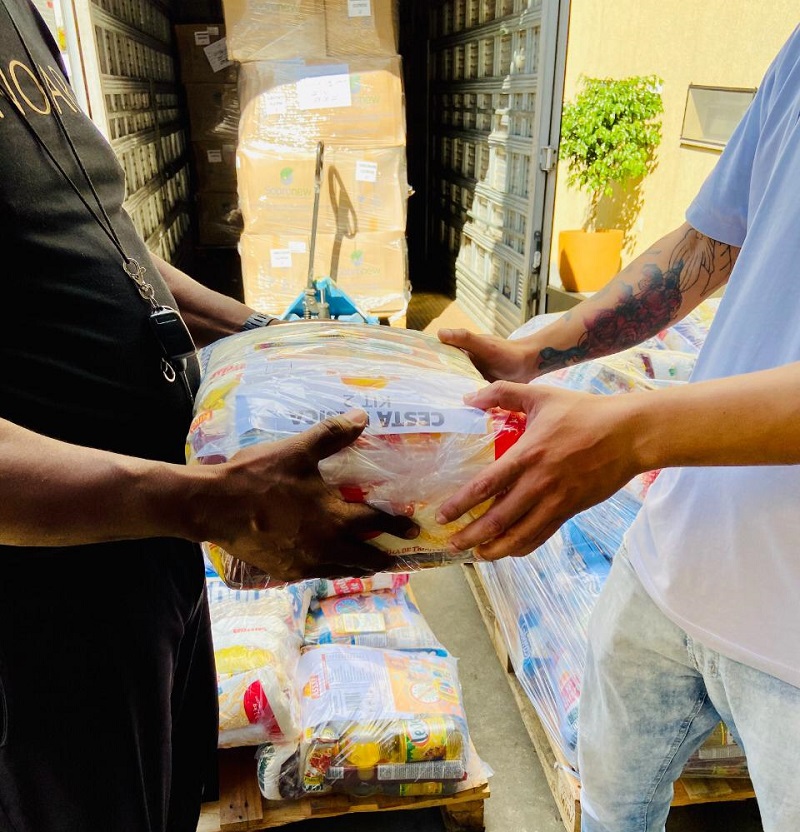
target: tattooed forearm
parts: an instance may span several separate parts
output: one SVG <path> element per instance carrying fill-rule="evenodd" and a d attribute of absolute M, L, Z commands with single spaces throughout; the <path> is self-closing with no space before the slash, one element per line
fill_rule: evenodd
<path fill-rule="evenodd" d="M 632 286 L 624 286 L 622 299 L 612 308 L 599 310 L 584 319 L 586 329 L 575 346 L 568 349 L 558 350 L 552 347 L 545 347 L 540 352 L 539 371 L 547 371 L 593 358 L 604 356 L 639 343 L 667 326 L 680 308 L 682 295 L 679 289 L 680 272 L 670 269 L 663 274 L 656 266 L 650 265 L 643 269 L 645 276 L 639 283 L 639 291 L 635 292 Z"/>
<path fill-rule="evenodd" d="M 566 350 L 558 350 L 552 347 L 545 347 L 540 352 L 540 360 L 538 365 L 538 369 L 543 372 L 547 372 L 551 370 L 561 368 L 572 364 L 579 363 L 587 358 L 586 349 L 580 345 Z"/>
<path fill-rule="evenodd" d="M 710 238 L 690 227 L 670 254 L 670 269 L 679 274 L 679 287 L 682 294 L 698 286 L 701 298 L 707 297 L 728 279 L 738 254 L 738 249 Z"/>
<path fill-rule="evenodd" d="M 669 253 L 660 248 L 652 248 L 623 271 L 619 278 L 598 293 L 597 299 L 612 292 L 619 299 L 611 306 L 583 314 L 584 331 L 573 346 L 566 348 L 546 347 L 540 350 L 538 368 L 541 373 L 607 355 L 638 344 L 669 326 L 681 317 L 681 309 L 687 294 L 693 295 L 696 303 L 708 296 L 727 281 L 740 249 L 713 240 L 689 227 Z M 631 279 L 625 284 L 624 277 Z M 631 274 L 635 269 L 637 278 Z"/>

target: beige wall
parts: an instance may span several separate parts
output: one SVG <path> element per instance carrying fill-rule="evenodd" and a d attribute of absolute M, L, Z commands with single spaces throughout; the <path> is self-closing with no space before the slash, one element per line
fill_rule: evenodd
<path fill-rule="evenodd" d="M 663 80 L 663 138 L 657 154 L 658 166 L 641 184 L 642 207 L 627 238 L 623 266 L 652 242 L 682 222 L 685 209 L 719 157 L 719 152 L 681 146 L 680 135 L 689 83 L 730 87 L 757 87 L 768 65 L 800 20 L 799 0 L 705 0 L 626 0 L 617 4 L 601 0 L 571 0 L 571 6 L 564 100 L 571 100 L 579 88 L 579 75 L 620 78 L 632 75 L 659 75 Z M 588 196 L 567 187 L 565 165 L 558 167 L 550 282 L 557 285 L 557 243 L 559 230 L 582 227 Z"/>

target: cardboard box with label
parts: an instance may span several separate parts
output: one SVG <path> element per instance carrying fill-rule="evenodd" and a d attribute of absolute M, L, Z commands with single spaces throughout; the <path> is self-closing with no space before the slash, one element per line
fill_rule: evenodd
<path fill-rule="evenodd" d="M 195 181 L 197 189 L 203 191 L 236 191 L 237 187 L 236 160 L 236 143 L 232 141 L 222 141 L 207 140 L 191 142 L 192 157 L 194 163 Z"/>
<path fill-rule="evenodd" d="M 314 278 L 331 277 L 339 288 L 366 313 L 401 311 L 406 308 L 409 294 L 406 238 L 403 232 L 361 234 L 351 239 L 328 235 L 318 235 L 315 247 Z M 286 234 L 262 235 L 243 233 L 239 242 L 245 303 L 260 311 L 280 316 L 292 305 L 307 284 L 309 256 L 309 236 Z"/>
<path fill-rule="evenodd" d="M 325 0 L 326 52 L 328 56 L 371 55 L 395 55 L 398 51 L 397 9 L 395 0 Z"/>
<path fill-rule="evenodd" d="M 225 31 L 225 27 L 221 24 L 197 23 L 199 24 L 178 24 L 174 27 L 180 67 L 181 83 L 236 83 L 238 75 L 238 64 L 228 58 Z"/>
<path fill-rule="evenodd" d="M 408 189 L 405 146 L 355 149 L 330 146 L 324 149 L 318 220 L 318 234 L 351 234 L 381 231 L 405 231 Z M 247 233 L 264 234 L 287 232 L 308 233 L 312 223 L 316 153 L 311 151 L 295 151 L 252 143 L 239 145 L 237 149 L 240 204 Z"/>
<path fill-rule="evenodd" d="M 237 142 L 240 113 L 238 88 L 236 84 L 193 83 L 184 85 L 188 109 L 191 141 L 216 141 Z"/>
<path fill-rule="evenodd" d="M 290 61 L 259 61 L 243 63 L 240 67 L 239 84 L 241 111 L 239 138 L 242 143 L 259 142 L 278 146 L 313 148 L 319 139 L 328 144 L 349 147 L 382 147 L 404 145 L 406 140 L 401 61 L 399 57 L 358 57 L 343 59 L 313 59 Z"/>
<path fill-rule="evenodd" d="M 198 227 L 198 243 L 202 246 L 212 246 L 235 247 L 238 243 L 242 228 L 241 213 L 238 208 L 238 195 L 234 192 L 213 192 L 209 191 L 196 194 L 196 203 Z"/>
<path fill-rule="evenodd" d="M 323 0 L 223 0 L 223 14 L 226 26 L 228 54 L 231 59 L 238 62 L 289 59 L 300 57 L 325 55 L 325 14 Z"/>

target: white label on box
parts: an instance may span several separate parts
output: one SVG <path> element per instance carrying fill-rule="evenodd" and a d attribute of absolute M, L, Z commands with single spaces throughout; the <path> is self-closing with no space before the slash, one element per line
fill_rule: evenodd
<path fill-rule="evenodd" d="M 228 59 L 226 41 L 225 37 L 220 39 L 209 45 L 204 48 L 205 54 L 213 71 L 218 72 L 230 66 L 233 62 Z"/>
<path fill-rule="evenodd" d="M 221 149 L 208 149 L 207 152 L 207 162 L 214 164 L 221 163 L 223 160 L 223 155 Z"/>
<path fill-rule="evenodd" d="M 305 76 L 297 81 L 297 89 L 298 107 L 302 110 L 308 110 L 328 108 L 348 107 L 352 104 L 349 68 L 345 65 L 331 65 L 329 66 L 307 67 Z"/>
<path fill-rule="evenodd" d="M 204 30 L 199 30 L 194 33 L 195 45 L 200 46 L 207 46 L 210 42 L 210 33 L 208 29 Z"/>
<path fill-rule="evenodd" d="M 270 263 L 273 268 L 291 268 L 292 264 L 292 253 L 290 249 L 270 249 Z"/>
<path fill-rule="evenodd" d="M 282 88 L 278 87 L 267 91 L 259 98 L 259 111 L 265 115 L 281 115 L 287 113 L 287 104 L 285 95 Z"/>
<path fill-rule="evenodd" d="M 371 16 L 371 0 L 348 0 L 348 17 L 367 17 Z"/>
<path fill-rule="evenodd" d="M 219 35 L 219 27 L 215 25 L 211 25 L 207 27 L 207 30 L 210 35 L 217 36 Z"/>
<path fill-rule="evenodd" d="M 305 254 L 307 251 L 307 247 L 305 242 L 301 241 L 293 241 L 289 243 L 289 250 L 293 253 Z"/>
<path fill-rule="evenodd" d="M 378 164 L 375 162 L 362 161 L 360 160 L 356 162 L 355 181 L 372 182 L 377 182 Z"/>

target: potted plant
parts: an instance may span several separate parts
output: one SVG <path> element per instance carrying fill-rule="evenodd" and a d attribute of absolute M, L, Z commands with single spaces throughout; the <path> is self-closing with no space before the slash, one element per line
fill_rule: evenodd
<path fill-rule="evenodd" d="M 656 166 L 655 152 L 661 141 L 663 103 L 660 92 L 662 80 L 654 75 L 616 79 L 581 77 L 581 90 L 572 102 L 565 104 L 562 115 L 559 157 L 567 162 L 567 184 L 590 193 L 590 201 L 583 229 L 562 231 L 559 235 L 559 269 L 562 283 L 567 291 L 596 291 L 619 271 L 624 235 L 623 228 L 603 228 L 598 221 L 598 209 L 602 200 L 631 190 Z"/>

